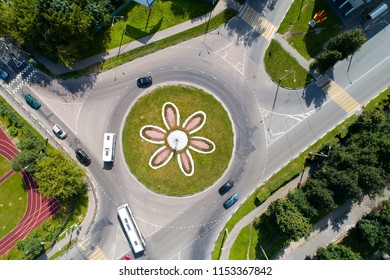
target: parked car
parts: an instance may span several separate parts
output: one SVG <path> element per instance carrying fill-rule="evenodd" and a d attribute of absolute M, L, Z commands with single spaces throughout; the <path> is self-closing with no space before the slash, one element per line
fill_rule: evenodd
<path fill-rule="evenodd" d="M 225 194 L 232 188 L 233 188 L 234 184 L 235 183 L 231 180 L 230 180 L 226 183 L 221 187 L 220 186 L 219 193 L 221 196 Z"/>
<path fill-rule="evenodd" d="M 137 86 L 140 87 L 146 87 L 151 85 L 152 83 L 152 77 L 150 76 L 144 76 L 146 77 L 141 77 L 137 79 Z"/>
<path fill-rule="evenodd" d="M 227 209 L 231 207 L 234 203 L 236 203 L 239 198 L 239 195 L 236 193 L 234 193 L 230 198 L 225 201 L 223 205 L 225 209 Z"/>
<path fill-rule="evenodd" d="M 80 148 L 78 149 L 76 149 L 75 154 L 76 152 L 76 157 L 80 162 L 81 163 L 86 166 L 87 166 L 91 163 L 91 159 L 89 157 L 85 152 L 85 151 Z"/>
<path fill-rule="evenodd" d="M 0 70 L 0 77 L 4 80 L 6 80 L 8 77 L 8 73 L 1 69 Z"/>
<path fill-rule="evenodd" d="M 24 97 L 27 103 L 33 108 L 37 110 L 41 107 L 41 104 L 37 101 L 39 100 L 37 100 L 29 94 L 26 94 Z"/>
<path fill-rule="evenodd" d="M 55 135 L 62 139 L 65 139 L 67 135 L 67 134 L 59 125 L 55 124 L 52 128 L 53 131 Z"/>
<path fill-rule="evenodd" d="M 123 260 L 131 260 L 131 257 L 129 255 L 125 255 L 122 259 Z"/>

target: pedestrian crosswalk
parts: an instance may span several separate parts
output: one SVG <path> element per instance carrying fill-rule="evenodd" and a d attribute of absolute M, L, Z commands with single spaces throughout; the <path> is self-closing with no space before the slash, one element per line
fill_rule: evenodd
<path fill-rule="evenodd" d="M 316 85 L 321 88 L 324 92 L 328 94 L 330 98 L 334 101 L 344 110 L 349 114 L 353 113 L 356 110 L 362 106 L 345 90 L 339 85 L 334 81 L 329 78 L 329 77 L 324 76 L 316 82 Z"/>
<path fill-rule="evenodd" d="M 84 240 L 79 242 L 78 242 L 77 246 L 82 253 L 86 259 L 91 260 L 107 260 L 107 258 L 102 250 L 97 245 L 93 245 L 91 242 L 91 238 L 88 238 Z"/>
<path fill-rule="evenodd" d="M 277 28 L 270 22 L 263 17 L 255 10 L 247 4 L 245 4 L 239 13 L 239 17 L 245 21 L 247 23 L 255 30 L 261 34 L 266 40 L 270 41 L 275 33 Z"/>

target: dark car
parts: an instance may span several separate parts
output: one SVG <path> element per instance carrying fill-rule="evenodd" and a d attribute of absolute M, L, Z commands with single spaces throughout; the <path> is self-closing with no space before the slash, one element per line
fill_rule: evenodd
<path fill-rule="evenodd" d="M 27 103 L 33 108 L 37 110 L 41 107 L 41 104 L 37 101 L 39 100 L 37 100 L 29 94 L 26 94 L 24 97 Z"/>
<path fill-rule="evenodd" d="M 225 194 L 231 189 L 233 188 L 234 184 L 234 182 L 230 180 L 226 183 L 221 187 L 220 186 L 219 193 L 221 196 Z"/>
<path fill-rule="evenodd" d="M 227 209 L 231 207 L 239 198 L 239 195 L 236 193 L 234 193 L 230 198 L 225 201 L 223 205 L 225 209 Z"/>
<path fill-rule="evenodd" d="M 87 166 L 91 163 L 91 159 L 88 156 L 83 150 L 79 148 L 75 151 L 77 159 L 84 165 Z"/>
<path fill-rule="evenodd" d="M 137 79 L 137 86 L 140 87 L 146 87 L 151 85 L 152 83 L 152 77 L 150 76 L 144 76 L 146 77 L 141 77 Z"/>

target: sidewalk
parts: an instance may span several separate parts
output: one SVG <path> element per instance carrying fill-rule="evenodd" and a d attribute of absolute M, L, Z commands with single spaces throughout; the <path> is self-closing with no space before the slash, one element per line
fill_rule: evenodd
<path fill-rule="evenodd" d="M 298 187 L 299 185 L 305 183 L 309 175 L 310 168 L 306 168 L 303 173 L 295 178 L 289 182 L 283 187 L 274 193 L 264 202 L 262 204 L 240 220 L 228 234 L 228 238 L 226 238 L 222 248 L 221 253 L 220 260 L 229 260 L 229 256 L 231 247 L 234 243 L 238 235 L 244 227 L 250 224 L 258 217 L 266 211 L 271 203 L 272 202 L 287 195 L 291 191 Z"/>
<path fill-rule="evenodd" d="M 200 25 L 208 21 L 210 17 L 208 14 L 187 21 L 142 38 L 121 46 L 93 56 L 77 62 L 73 65 L 73 69 L 70 69 L 62 65 L 54 63 L 38 52 L 33 50 L 29 50 L 36 60 L 42 64 L 52 73 L 56 75 L 60 75 L 81 69 L 101 62 L 107 59 L 117 56 L 119 52 L 121 53 L 130 51 L 137 48 L 160 40 Z M 211 18 L 217 15 L 227 8 L 231 8 L 239 10 L 241 6 L 233 0 L 219 0 L 212 12 Z"/>

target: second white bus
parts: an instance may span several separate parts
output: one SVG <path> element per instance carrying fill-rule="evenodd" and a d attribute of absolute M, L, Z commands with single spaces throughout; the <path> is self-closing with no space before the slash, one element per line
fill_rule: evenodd
<path fill-rule="evenodd" d="M 145 241 L 136 223 L 133 215 L 129 207 L 128 208 L 128 204 L 120 205 L 117 209 L 120 220 L 122 224 L 127 237 L 130 242 L 134 252 L 139 253 L 145 250 Z"/>
<path fill-rule="evenodd" d="M 103 155 L 102 160 L 103 158 L 103 162 L 112 162 L 114 161 L 115 147 L 115 141 L 116 141 L 115 137 L 115 133 L 104 133 L 103 150 Z"/>

